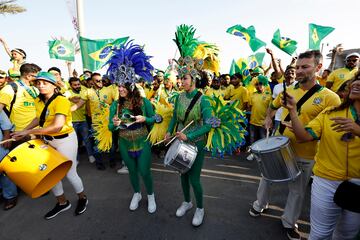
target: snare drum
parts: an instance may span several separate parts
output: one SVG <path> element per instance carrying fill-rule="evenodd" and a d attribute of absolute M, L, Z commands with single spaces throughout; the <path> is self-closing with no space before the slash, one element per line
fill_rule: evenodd
<path fill-rule="evenodd" d="M 283 182 L 293 180 L 301 174 L 296 162 L 296 156 L 290 144 L 289 138 L 284 136 L 272 136 L 267 139 L 265 138 L 257 141 L 251 145 L 250 150 L 255 157 L 258 163 L 260 171 L 264 179 L 274 182 Z"/>
<path fill-rule="evenodd" d="M 164 166 L 169 166 L 183 174 L 187 172 L 191 167 L 196 159 L 197 153 L 198 152 L 197 147 L 192 145 L 176 139 L 172 144 L 168 150 L 165 157 L 164 162 Z"/>
<path fill-rule="evenodd" d="M 17 185 L 28 195 L 33 198 L 39 197 L 48 191 L 64 177 L 72 165 L 72 161 L 69 160 L 57 151 L 50 145 L 39 139 L 35 139 L 23 143 L 15 148 L 4 157 L 0 164 L 0 172 L 3 172 Z"/>

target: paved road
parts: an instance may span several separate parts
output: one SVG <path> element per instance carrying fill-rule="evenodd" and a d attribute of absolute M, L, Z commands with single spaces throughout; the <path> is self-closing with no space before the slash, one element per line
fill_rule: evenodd
<path fill-rule="evenodd" d="M 139 209 L 131 213 L 128 208 L 132 196 L 132 192 L 127 175 L 119 175 L 112 169 L 108 168 L 104 171 L 97 171 L 93 164 L 88 163 L 85 155 L 81 155 L 80 164 L 78 168 L 80 176 L 83 180 L 89 200 L 88 210 L 82 216 L 73 216 L 76 203 L 76 196 L 66 180 L 64 181 L 65 193 L 73 205 L 71 209 L 48 221 L 43 219 L 43 215 L 54 206 L 55 201 L 51 194 L 38 199 L 31 199 L 22 194 L 16 207 L 9 211 L 0 211 L 0 240 L 58 240 L 67 239 L 71 240 L 143 239 L 278 239 L 286 239 L 280 220 L 287 193 L 286 184 L 276 184 L 273 189 L 270 209 L 261 218 L 253 218 L 249 216 L 248 211 L 256 195 L 257 186 L 259 181 L 259 174 L 256 162 L 245 161 L 245 153 L 239 156 L 233 156 L 220 159 L 207 156 L 202 173 L 202 181 L 204 188 L 205 219 L 203 225 L 197 228 L 192 227 L 191 222 L 194 209 L 181 218 L 175 217 L 175 211 L 183 200 L 180 185 L 179 175 L 175 172 L 163 167 L 161 160 L 155 156 L 152 165 L 155 191 L 158 210 L 153 214 L 148 214 L 145 190 Z M 304 238 L 309 234 L 309 193 L 307 195 L 299 223 L 299 228 Z"/>

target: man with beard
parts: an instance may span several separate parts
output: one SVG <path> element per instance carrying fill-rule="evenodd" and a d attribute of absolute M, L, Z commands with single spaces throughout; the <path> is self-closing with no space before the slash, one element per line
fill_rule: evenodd
<path fill-rule="evenodd" d="M 219 97 L 222 101 L 224 96 L 225 91 L 221 89 L 221 83 L 219 78 L 215 77 L 212 81 L 212 83 L 211 88 L 206 91 L 205 95 L 211 97 L 216 96 L 214 97 Z"/>
<path fill-rule="evenodd" d="M 340 87 L 344 82 L 353 78 L 358 69 L 357 67 L 359 63 L 359 59 L 360 55 L 359 54 L 354 52 L 347 55 L 345 59 L 345 67 L 343 68 L 339 68 L 332 72 L 328 77 L 326 83 L 326 87 L 330 89 L 335 92 L 339 92 L 338 91 Z"/>
<path fill-rule="evenodd" d="M 319 50 L 314 50 L 301 53 L 296 63 L 296 80 L 299 82 L 294 86 L 286 90 L 290 95 L 294 97 L 297 103 L 309 90 L 313 93 L 302 105 L 301 108 L 297 109 L 300 121 L 305 125 L 327 107 L 336 106 L 340 105 L 340 99 L 335 93 L 328 89 L 316 84 L 316 73 L 322 68 L 322 56 Z M 303 201 L 314 163 L 314 157 L 316 152 L 317 142 L 298 143 L 294 134 L 291 130 L 291 124 L 284 122 L 284 127 L 280 127 L 279 133 L 289 138 L 292 146 L 295 151 L 297 163 L 302 172 L 295 180 L 288 182 L 289 192 L 283 214 L 281 217 L 282 224 L 287 234 L 288 239 L 300 239 L 300 235 L 298 231 L 296 222 L 300 215 Z M 268 208 L 270 196 L 270 190 L 271 182 L 261 178 L 257 193 L 257 198 L 249 212 L 251 216 L 256 217 L 260 216 L 262 212 Z M 282 94 L 279 94 L 273 101 L 267 111 L 267 116 L 265 120 L 265 128 L 268 129 L 272 127 L 272 120 L 277 109 L 281 107 Z M 282 115 L 282 121 L 287 120 L 288 110 L 284 109 Z"/>
<path fill-rule="evenodd" d="M 89 162 L 91 163 L 95 162 L 95 158 L 93 155 L 93 147 L 90 138 L 88 125 L 86 121 L 86 113 L 85 104 L 83 106 L 72 112 L 72 120 L 73 126 L 79 140 L 82 139 L 85 144 L 86 149 L 89 157 Z M 73 105 L 77 103 L 81 100 L 88 101 L 87 91 L 86 89 L 82 89 L 80 79 L 73 77 L 72 76 L 69 80 L 70 87 L 69 94 L 70 95 L 69 99 L 72 104 Z"/>

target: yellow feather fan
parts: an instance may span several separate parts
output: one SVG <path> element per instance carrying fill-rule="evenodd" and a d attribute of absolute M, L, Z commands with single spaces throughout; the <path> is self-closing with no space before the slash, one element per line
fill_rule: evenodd
<path fill-rule="evenodd" d="M 172 117 L 173 115 L 173 107 L 170 103 L 165 105 L 158 102 L 159 103 L 153 103 L 155 107 L 155 113 L 161 116 L 163 120 L 159 123 L 155 122 L 153 127 L 149 134 L 148 135 L 147 139 L 153 144 L 162 140 L 163 140 L 166 133 Z"/>

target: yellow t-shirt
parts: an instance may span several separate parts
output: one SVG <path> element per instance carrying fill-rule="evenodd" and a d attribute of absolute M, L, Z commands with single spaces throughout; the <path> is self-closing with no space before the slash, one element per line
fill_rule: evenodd
<path fill-rule="evenodd" d="M 222 88 L 215 90 L 217 89 L 209 88 L 205 93 L 206 96 L 213 97 L 215 95 L 216 97 L 220 97 L 222 100 L 225 95 L 225 90 L 220 89 Z"/>
<path fill-rule="evenodd" d="M 332 91 L 337 92 L 341 85 L 346 81 L 354 77 L 355 74 L 358 70 L 358 68 L 353 68 L 355 69 L 350 70 L 347 68 L 340 68 L 335 70 L 328 76 L 328 77 L 326 82 L 333 82 L 333 86 L 331 88 Z"/>
<path fill-rule="evenodd" d="M 10 116 L 10 120 L 15 126 L 15 131 L 20 131 L 29 125 L 36 116 L 35 112 L 34 97 L 29 94 L 24 87 L 20 86 L 19 82 L 15 82 L 18 87 L 17 91 L 16 100 L 13 106 Z M 13 87 L 8 84 L 0 91 L 0 103 L 4 104 L 9 111 L 10 104 L 13 99 L 14 95 Z M 30 85 L 29 89 L 33 92 L 34 96 L 37 96 L 38 90 Z"/>
<path fill-rule="evenodd" d="M 344 132 L 335 132 L 330 125 L 334 123 L 330 118 L 337 117 L 351 118 L 354 122 L 357 118 L 356 110 L 351 106 L 349 108 L 338 111 L 326 112 L 327 109 L 320 114 L 313 120 L 307 124 L 306 129 L 315 139 L 321 139 L 319 143 L 318 150 L 315 157 L 315 164 L 313 169 L 314 175 L 331 180 L 345 180 L 349 178 L 360 178 L 360 137 L 357 136 L 348 142 L 341 141 L 341 138 L 344 134 Z M 346 171 L 348 168 L 348 175 Z"/>
<path fill-rule="evenodd" d="M 118 97 L 118 91 L 116 87 L 117 86 L 111 85 L 110 86 L 101 88 L 100 90 L 96 90 L 92 88 L 88 89 L 87 94 L 90 107 L 91 115 L 94 118 L 96 114 L 101 113 L 101 108 L 105 107 L 109 108 L 113 101 L 115 101 Z"/>
<path fill-rule="evenodd" d="M 229 91 L 225 94 L 228 94 L 224 97 L 227 99 L 228 98 L 232 101 L 239 100 L 240 102 L 239 106 L 237 107 L 241 110 L 245 110 L 245 104 L 249 102 L 249 94 L 246 88 L 242 86 L 238 86 L 236 89 L 233 85 L 233 87 L 229 88 Z"/>
<path fill-rule="evenodd" d="M 72 132 L 74 130 L 72 126 L 72 117 L 70 109 L 70 101 L 63 96 L 57 96 L 49 105 L 47 109 L 47 111 L 45 115 L 45 122 L 43 126 L 44 127 L 51 125 L 55 118 L 55 115 L 58 114 L 64 115 L 66 118 L 65 123 L 60 132 L 51 134 L 46 134 L 52 136 L 57 136 Z M 41 113 L 45 106 L 45 103 L 38 98 L 35 101 L 36 112 L 36 116 L 39 120 L 40 119 Z"/>
<path fill-rule="evenodd" d="M 298 113 L 300 121 L 305 125 L 317 116 L 321 112 L 327 107 L 336 106 L 340 105 L 341 101 L 338 95 L 330 90 L 324 87 L 315 93 L 302 105 L 300 110 Z M 296 153 L 299 157 L 307 159 L 314 159 L 317 143 L 315 142 L 298 143 L 294 134 L 286 127 L 283 135 L 288 136 Z M 301 98 L 307 91 L 302 90 L 299 86 L 299 84 L 297 84 L 288 88 L 287 93 L 294 97 L 297 103 Z M 274 109 L 277 109 L 281 107 L 281 102 L 282 94 L 279 94 L 273 101 L 270 106 Z M 284 107 L 281 119 L 284 120 L 288 114 L 288 110 Z"/>
<path fill-rule="evenodd" d="M 86 105 L 84 104 L 83 106 L 75 111 L 72 112 L 72 121 L 75 122 L 81 122 L 86 121 Z M 81 88 L 80 93 L 76 93 L 72 90 L 70 90 L 68 91 L 69 95 L 69 98 L 74 97 L 79 97 L 85 101 L 89 100 L 88 99 L 87 93 L 87 89 L 82 89 Z M 70 101 L 72 107 L 74 104 L 74 103 Z"/>
<path fill-rule="evenodd" d="M 272 98 L 271 92 L 265 91 L 263 92 L 257 92 L 253 93 L 250 99 L 251 111 L 250 120 L 250 124 L 263 127 L 266 116 L 266 112 L 268 107 L 271 102 Z"/>

